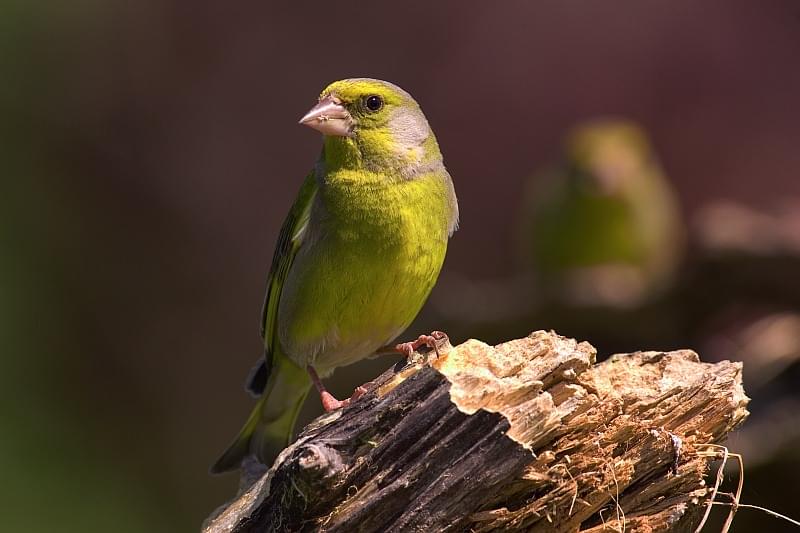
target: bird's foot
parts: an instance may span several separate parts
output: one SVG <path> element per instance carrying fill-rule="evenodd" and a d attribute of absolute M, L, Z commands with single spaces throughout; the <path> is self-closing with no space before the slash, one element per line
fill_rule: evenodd
<path fill-rule="evenodd" d="M 326 412 L 330 412 L 347 406 L 354 402 L 363 396 L 367 391 L 366 387 L 360 386 L 356 388 L 350 398 L 343 400 L 336 399 L 325 387 L 313 366 L 308 365 L 307 370 L 315 387 L 319 393 L 322 405 Z"/>
<path fill-rule="evenodd" d="M 320 397 L 323 408 L 326 412 L 330 412 L 348 406 L 359 399 L 366 394 L 367 390 L 364 386 L 357 387 L 349 398 L 343 400 L 339 400 L 326 390 L 320 391 Z"/>
<path fill-rule="evenodd" d="M 437 359 L 440 355 L 440 347 L 449 342 L 447 334 L 441 331 L 434 331 L 429 335 L 421 335 L 414 341 L 397 344 L 394 349 L 403 354 L 408 358 L 412 357 L 413 354 L 419 347 L 426 346 L 432 349 L 436 353 Z"/>

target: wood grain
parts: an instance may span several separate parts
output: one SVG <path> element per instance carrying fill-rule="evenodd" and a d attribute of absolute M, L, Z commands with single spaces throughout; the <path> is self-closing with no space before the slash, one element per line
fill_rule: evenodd
<path fill-rule="evenodd" d="M 685 530 L 698 521 L 704 510 L 709 490 L 704 482 L 710 466 L 706 445 L 719 443 L 748 416 L 739 362 L 702 363 L 694 352 L 687 350 L 616 355 L 597 365 L 592 345 L 539 330 L 529 336 L 492 347 L 474 339 L 443 350 L 443 356 L 424 361 L 424 357 L 387 371 L 373 382 L 367 395 L 346 409 L 321 417 L 308 426 L 268 471 L 251 461 L 242 476 L 245 489 L 230 503 L 220 508 L 204 527 L 205 533 L 283 531 L 369 532 L 398 531 L 622 531 L 654 531 Z"/>

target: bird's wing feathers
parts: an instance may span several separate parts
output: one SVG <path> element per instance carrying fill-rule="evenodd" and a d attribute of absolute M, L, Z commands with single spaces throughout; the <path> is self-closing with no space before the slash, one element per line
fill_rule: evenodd
<path fill-rule="evenodd" d="M 261 335 L 264 341 L 265 356 L 256 369 L 251 373 L 247 387 L 249 391 L 256 395 L 263 393 L 270 371 L 277 344 L 276 327 L 278 306 L 284 283 L 298 249 L 302 244 L 305 231 L 309 221 L 312 204 L 318 189 L 315 173 L 311 172 L 306 178 L 290 211 L 282 226 L 272 261 L 262 312 L 261 327 Z"/>

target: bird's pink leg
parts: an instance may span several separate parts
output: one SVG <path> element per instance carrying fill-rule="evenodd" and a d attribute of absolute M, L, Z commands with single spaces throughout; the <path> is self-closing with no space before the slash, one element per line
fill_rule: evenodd
<path fill-rule="evenodd" d="M 432 349 L 433 349 L 438 358 L 440 356 L 439 345 L 442 341 L 447 341 L 448 337 L 446 333 L 439 331 L 434 331 L 429 335 L 421 335 L 414 341 L 397 344 L 394 349 L 403 354 L 408 358 L 419 348 L 422 346 L 427 346 Z"/>
<path fill-rule="evenodd" d="M 326 412 L 330 412 L 337 409 L 345 407 L 357 400 L 367 392 L 366 388 L 362 386 L 356 388 L 350 398 L 341 401 L 335 398 L 325 387 L 314 368 L 308 364 L 307 370 L 315 387 L 319 393 L 322 405 Z"/>

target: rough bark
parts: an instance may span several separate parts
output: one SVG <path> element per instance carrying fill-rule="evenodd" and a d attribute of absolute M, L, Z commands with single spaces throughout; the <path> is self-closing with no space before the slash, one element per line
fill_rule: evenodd
<path fill-rule="evenodd" d="M 710 466 L 706 445 L 719 442 L 748 416 L 739 362 L 701 363 L 694 351 L 644 352 L 615 356 L 597 365 L 593 346 L 540 330 L 526 337 L 492 347 L 474 339 L 442 351 L 441 357 L 390 369 L 374 381 L 367 395 L 344 410 L 321 417 L 307 427 L 267 473 L 249 471 L 251 484 L 206 522 L 205 532 L 306 531 L 348 532 L 411 531 L 622 531 L 649 531 L 686 530 L 700 519 L 710 491 L 704 482 Z"/>

